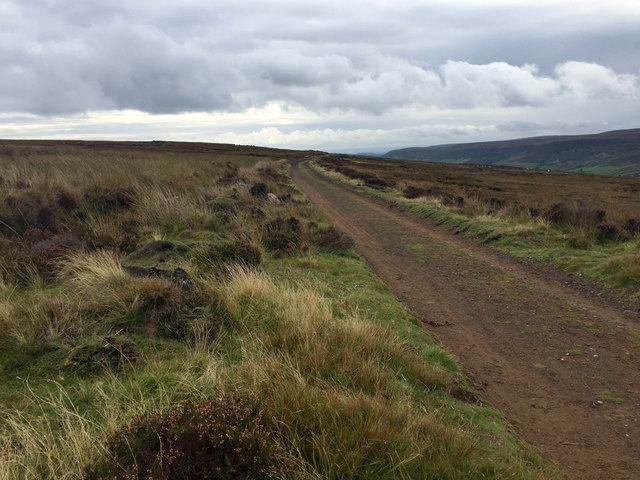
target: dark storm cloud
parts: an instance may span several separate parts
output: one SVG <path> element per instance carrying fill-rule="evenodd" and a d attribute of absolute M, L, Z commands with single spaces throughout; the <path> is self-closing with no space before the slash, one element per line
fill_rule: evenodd
<path fill-rule="evenodd" d="M 318 112 L 356 111 L 379 115 L 394 109 L 417 105 L 459 109 L 486 107 L 540 106 L 599 97 L 637 100 L 640 95 L 638 45 L 639 10 L 633 2 L 496 2 L 484 5 L 477 2 L 294 1 L 172 2 L 49 0 L 20 1 L 0 0 L 0 111 L 48 115 L 99 110 L 138 110 L 153 113 L 240 111 L 274 102 L 298 105 Z"/>

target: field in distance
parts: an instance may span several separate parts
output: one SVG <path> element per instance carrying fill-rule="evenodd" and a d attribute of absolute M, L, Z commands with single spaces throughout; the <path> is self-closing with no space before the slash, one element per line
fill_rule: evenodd
<path fill-rule="evenodd" d="M 590 135 L 536 137 L 505 141 L 485 142 L 444 145 L 428 147 L 414 147 L 395 150 L 388 152 L 383 156 L 391 158 L 439 162 L 509 166 L 546 170 L 560 170 L 598 174 L 640 177 L 640 129 L 630 129 Z"/>

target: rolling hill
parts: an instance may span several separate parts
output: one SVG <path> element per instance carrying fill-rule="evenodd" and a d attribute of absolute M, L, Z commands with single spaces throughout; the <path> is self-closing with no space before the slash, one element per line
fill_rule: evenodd
<path fill-rule="evenodd" d="M 640 177 L 640 129 L 628 129 L 588 135 L 558 136 L 535 137 L 504 141 L 441 145 L 437 146 L 404 148 L 387 152 L 384 157 L 389 158 L 438 162 L 511 166 L 536 169 L 560 170 L 609 175 Z"/>

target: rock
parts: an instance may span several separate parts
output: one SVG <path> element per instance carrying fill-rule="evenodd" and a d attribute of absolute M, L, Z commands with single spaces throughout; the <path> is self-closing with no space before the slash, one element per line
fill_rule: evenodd
<path fill-rule="evenodd" d="M 281 202 L 280 201 L 276 195 L 272 193 L 268 193 L 267 195 L 267 199 L 273 204 L 276 205 L 280 205 Z"/>

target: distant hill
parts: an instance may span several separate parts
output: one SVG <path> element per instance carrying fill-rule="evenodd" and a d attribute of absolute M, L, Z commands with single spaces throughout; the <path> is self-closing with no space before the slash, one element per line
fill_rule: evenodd
<path fill-rule="evenodd" d="M 389 151 L 382 156 L 389 158 L 438 162 L 511 166 L 527 168 L 561 170 L 609 175 L 640 177 L 640 129 L 630 129 L 587 135 L 533 137 L 506 141 L 483 142 L 407 148 Z"/>

